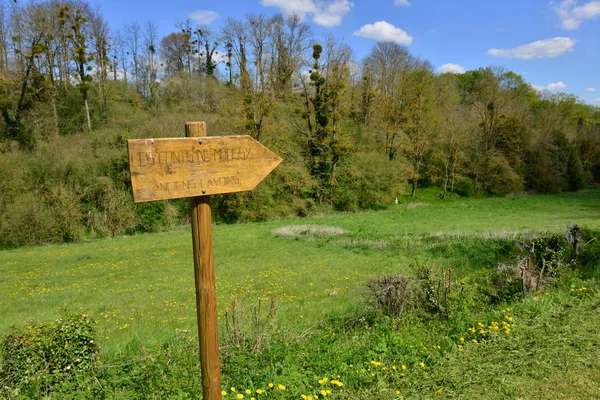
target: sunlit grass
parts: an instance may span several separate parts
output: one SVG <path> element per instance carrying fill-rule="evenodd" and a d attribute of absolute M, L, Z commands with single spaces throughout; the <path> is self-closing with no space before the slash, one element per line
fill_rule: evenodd
<path fill-rule="evenodd" d="M 376 274 L 407 272 L 413 263 L 433 262 L 459 269 L 486 262 L 481 254 L 470 253 L 468 247 L 441 248 L 436 236 L 450 238 L 457 241 L 480 237 L 502 237 L 546 230 L 563 231 L 569 223 L 600 227 L 600 189 L 581 193 L 507 198 L 438 200 L 427 191 L 421 199 L 406 199 L 384 211 L 349 215 L 338 215 L 305 220 L 214 226 L 215 262 L 219 319 L 223 321 L 224 312 L 234 299 L 244 299 L 250 302 L 273 297 L 278 303 L 278 326 L 299 332 L 322 320 L 344 313 L 359 303 L 357 287 Z M 193 267 L 190 230 L 185 228 L 173 232 L 108 239 L 85 243 L 27 248 L 0 252 L 0 332 L 6 332 L 11 325 L 21 325 L 31 320 L 42 321 L 57 318 L 63 309 L 88 312 L 98 323 L 97 327 L 104 352 L 113 353 L 133 346 L 157 344 L 181 330 L 196 331 Z M 341 237 L 333 237 L 329 234 L 313 240 L 296 240 L 271 235 L 274 230 L 295 225 L 302 226 L 307 224 L 339 227 L 347 232 Z M 427 201 L 428 207 L 409 206 Z"/>

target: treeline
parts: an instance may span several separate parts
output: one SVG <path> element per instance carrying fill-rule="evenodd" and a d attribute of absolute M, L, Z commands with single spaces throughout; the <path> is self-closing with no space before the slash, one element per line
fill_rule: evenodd
<path fill-rule="evenodd" d="M 384 207 L 399 195 L 414 194 L 424 186 L 440 187 L 440 196 L 572 191 L 600 182 L 600 108 L 587 105 L 572 95 L 538 93 L 518 75 L 499 67 L 486 67 L 460 74 L 436 74 L 431 64 L 410 54 L 406 48 L 393 43 L 377 43 L 363 60 L 357 60 L 348 44 L 332 36 L 317 44 L 308 25 L 296 17 L 249 15 L 241 19 L 228 18 L 219 29 L 196 25 L 185 19 L 169 34 L 161 39 L 153 22 L 128 24 L 121 32 L 111 31 L 100 11 L 81 1 L 43 1 L 3 5 L 0 11 L 0 247 L 9 247 L 154 230 L 180 223 L 188 217 L 186 200 L 134 205 L 132 201 L 125 139 L 136 137 L 181 137 L 185 121 L 207 120 L 210 135 L 249 134 L 280 154 L 286 161 L 254 192 L 214 197 L 215 217 L 226 222 L 308 214 L 317 210 L 353 210 Z"/>

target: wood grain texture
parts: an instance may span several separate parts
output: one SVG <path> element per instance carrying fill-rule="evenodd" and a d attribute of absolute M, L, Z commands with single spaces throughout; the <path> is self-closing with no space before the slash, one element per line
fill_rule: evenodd
<path fill-rule="evenodd" d="M 281 163 L 282 159 L 258 142 L 249 136 L 223 136 L 219 137 L 150 139 L 128 139 L 128 149 L 134 200 L 137 203 L 142 202 L 237 192 L 251 190 L 267 176 L 275 167 Z M 195 133 L 199 132 L 199 128 L 193 128 Z"/>
<path fill-rule="evenodd" d="M 221 385 L 218 338 L 216 298 L 213 249 L 211 204 L 210 195 L 190 198 L 191 210 L 192 234 L 193 245 L 197 316 L 203 393 L 203 400 L 221 400 Z M 192 122 L 186 124 L 186 135 L 206 135 L 206 125 L 202 122 Z"/>

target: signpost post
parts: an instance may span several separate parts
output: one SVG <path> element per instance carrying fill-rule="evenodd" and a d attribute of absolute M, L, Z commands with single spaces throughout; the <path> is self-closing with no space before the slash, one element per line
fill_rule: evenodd
<path fill-rule="evenodd" d="M 267 176 L 283 160 L 249 136 L 235 136 L 207 137 L 205 122 L 190 122 L 185 125 L 186 138 L 146 139 L 128 139 L 128 149 L 134 201 L 141 202 L 189 197 L 190 199 L 199 343 L 202 378 L 204 400 L 220 400 L 221 396 L 215 282 L 212 237 L 211 195 L 251 190 Z"/>

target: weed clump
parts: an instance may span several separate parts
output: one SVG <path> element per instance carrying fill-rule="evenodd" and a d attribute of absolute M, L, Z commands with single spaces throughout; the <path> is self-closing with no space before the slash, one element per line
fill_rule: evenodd
<path fill-rule="evenodd" d="M 363 295 L 369 306 L 380 311 L 386 316 L 398 317 L 408 310 L 412 310 L 425 317 L 431 316 L 449 319 L 452 309 L 459 309 L 458 300 L 463 297 L 454 294 L 452 288 L 452 269 L 442 269 L 439 273 L 428 267 L 418 267 L 415 276 L 387 275 L 378 276 L 367 281 L 363 289 Z M 458 285 L 459 291 L 461 294 L 463 285 Z"/>

